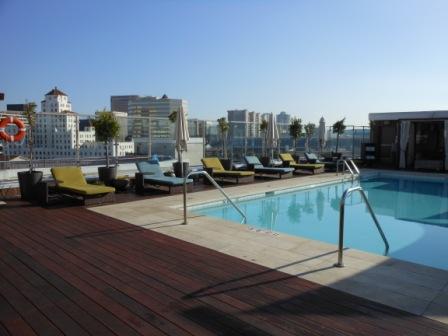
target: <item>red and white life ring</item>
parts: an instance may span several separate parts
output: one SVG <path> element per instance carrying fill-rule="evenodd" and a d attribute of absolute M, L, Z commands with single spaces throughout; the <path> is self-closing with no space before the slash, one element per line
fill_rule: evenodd
<path fill-rule="evenodd" d="M 25 136 L 26 132 L 26 128 L 24 122 L 19 119 L 15 117 L 4 117 L 4 118 L 0 120 L 0 139 L 1 139 L 8 142 L 21 141 Z M 6 132 L 6 127 L 11 124 L 15 124 L 18 128 L 18 132 L 16 134 L 12 135 Z"/>

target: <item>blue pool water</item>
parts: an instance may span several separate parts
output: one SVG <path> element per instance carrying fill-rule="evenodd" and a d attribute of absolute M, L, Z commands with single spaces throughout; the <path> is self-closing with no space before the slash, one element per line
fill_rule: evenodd
<path fill-rule="evenodd" d="M 448 179 L 430 177 L 425 179 L 420 177 L 377 174 L 359 182 L 364 189 L 390 244 L 389 256 L 400 259 L 448 270 Z M 237 202 L 247 216 L 247 224 L 256 228 L 284 233 L 337 244 L 339 217 L 339 202 L 343 191 L 353 184 L 349 182 L 322 186 L 244 201 Z M 345 246 L 378 254 L 384 254 L 384 244 L 359 194 L 355 193 L 346 200 L 346 214 Z M 240 222 L 242 217 L 229 205 L 218 206 L 195 209 L 194 213 Z"/>

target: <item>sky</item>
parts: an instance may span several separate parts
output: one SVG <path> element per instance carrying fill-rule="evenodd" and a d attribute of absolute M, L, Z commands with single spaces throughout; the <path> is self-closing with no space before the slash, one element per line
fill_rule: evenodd
<path fill-rule="evenodd" d="M 317 123 L 321 115 L 330 123 L 345 117 L 349 125 L 368 125 L 368 112 L 382 112 L 448 109 L 448 1 L 442 0 L 218 0 L 123 0 L 0 0 L 0 92 L 5 92 L 5 101 L 0 103 L 0 109 L 4 109 L 7 103 L 20 103 L 26 100 L 40 102 L 55 85 L 69 95 L 75 112 L 90 114 L 105 107 L 109 108 L 111 95 L 132 94 L 161 96 L 166 93 L 169 97 L 186 99 L 189 103 L 189 117 L 213 120 L 226 115 L 228 109 L 246 109 L 264 113 L 285 111 L 307 122 Z"/>

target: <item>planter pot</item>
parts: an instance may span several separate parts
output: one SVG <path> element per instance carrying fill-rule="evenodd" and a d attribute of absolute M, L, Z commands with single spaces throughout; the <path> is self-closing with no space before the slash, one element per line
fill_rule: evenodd
<path fill-rule="evenodd" d="M 231 159 L 220 159 L 220 161 L 222 165 L 225 170 L 232 170 L 232 163 Z"/>
<path fill-rule="evenodd" d="M 98 167 L 98 172 L 99 180 L 108 186 L 112 186 L 115 179 L 116 179 L 117 173 L 117 167 L 115 166 L 113 167 Z"/>
<path fill-rule="evenodd" d="M 173 165 L 173 169 L 176 177 L 182 177 L 186 176 L 189 172 L 189 163 L 187 162 L 183 162 L 183 169 L 184 175 L 182 175 L 181 163 L 179 162 L 174 162 Z"/>
<path fill-rule="evenodd" d="M 38 182 L 41 182 L 43 176 L 43 172 L 39 171 L 33 171 L 31 172 L 28 171 L 24 172 L 18 172 L 18 178 L 21 196 L 22 200 L 28 201 L 37 200 L 37 193 L 36 191 Z"/>

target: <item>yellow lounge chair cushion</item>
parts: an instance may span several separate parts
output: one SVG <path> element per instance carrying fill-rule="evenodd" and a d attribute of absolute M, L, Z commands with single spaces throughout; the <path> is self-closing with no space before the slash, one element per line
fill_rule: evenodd
<path fill-rule="evenodd" d="M 306 169 L 319 169 L 325 166 L 324 164 L 320 164 L 304 163 L 297 163 L 294 159 L 290 153 L 281 153 L 280 156 L 281 160 L 285 162 L 289 162 L 290 163 L 289 165 L 290 167 Z"/>
<path fill-rule="evenodd" d="M 251 176 L 255 174 L 253 171 L 229 171 L 223 170 L 225 171 L 213 171 L 213 175 L 215 175 L 220 176 L 218 175 L 227 176 Z"/>
<path fill-rule="evenodd" d="M 115 192 L 115 188 L 101 185 L 96 185 L 88 184 L 83 176 L 82 171 L 80 167 L 72 166 L 66 167 L 56 167 L 51 169 L 51 173 L 56 181 L 58 187 L 62 189 L 83 195 L 97 195 L 110 193 Z"/>
<path fill-rule="evenodd" d="M 303 163 L 305 164 L 297 163 L 292 163 L 294 164 L 290 164 L 290 167 L 300 168 L 307 169 L 316 169 L 323 168 L 324 166 L 324 164 L 319 164 Z"/>
<path fill-rule="evenodd" d="M 250 171 L 233 171 L 225 170 L 220 161 L 219 158 L 215 157 L 211 157 L 207 158 L 204 158 L 201 160 L 204 166 L 209 169 L 213 169 L 213 174 L 216 175 L 239 176 L 251 176 L 255 174 L 254 172 Z"/>
<path fill-rule="evenodd" d="M 280 159 L 283 161 L 288 162 L 292 162 L 290 163 L 296 164 L 296 162 L 290 153 L 281 153 L 280 155 Z"/>
<path fill-rule="evenodd" d="M 202 158 L 202 162 L 206 168 L 213 169 L 214 172 L 221 171 L 225 171 L 225 170 L 220 161 L 219 158 L 215 157 L 211 157 L 207 158 Z"/>

